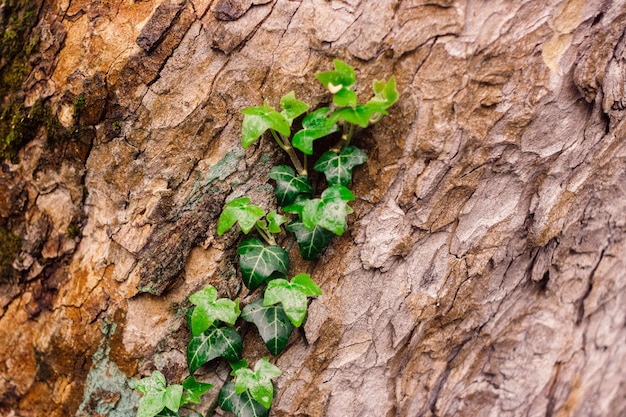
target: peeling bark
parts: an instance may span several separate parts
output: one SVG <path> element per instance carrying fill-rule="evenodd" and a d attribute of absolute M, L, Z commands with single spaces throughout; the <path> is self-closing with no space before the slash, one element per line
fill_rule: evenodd
<path fill-rule="evenodd" d="M 318 262 L 295 261 L 292 271 L 310 273 L 325 293 L 310 303 L 308 320 L 275 362 L 284 372 L 277 382 L 272 416 L 620 416 L 626 414 L 626 282 L 624 276 L 626 189 L 625 101 L 626 53 L 624 2 L 568 0 L 542 4 L 532 1 L 258 1 L 161 0 L 134 2 L 41 1 L 32 31 L 40 34 L 18 89 L 3 88 L 2 112 L 16 102 L 30 129 L 15 160 L 5 159 L 0 174 L 0 271 L 10 271 L 11 279 L 0 279 L 0 414 L 14 416 L 132 416 L 139 397 L 127 383 L 159 368 L 174 384 L 187 374 L 184 355 L 188 335 L 182 310 L 189 295 L 210 282 L 224 295 L 246 299 L 234 266 L 237 235 L 215 236 L 216 221 L 226 199 L 246 195 L 267 208 L 274 204 L 266 173 L 284 158 L 268 139 L 243 152 L 239 144 L 242 108 L 268 100 L 273 104 L 290 89 L 317 107 L 329 101 L 313 74 L 328 69 L 335 56 L 356 67 L 359 94 L 366 95 L 373 80 L 395 75 L 402 96 L 387 118 L 354 138 L 369 156 L 368 165 L 355 169 L 353 213 L 348 234 L 334 240 Z M 246 356 L 252 360 L 269 355 L 253 328 L 246 330 Z M 205 370 L 205 380 L 220 385 L 229 372 L 224 364 Z M 7 1 L 0 8 L 3 36 L 7 29 Z M 217 389 L 200 407 L 210 411 Z"/>

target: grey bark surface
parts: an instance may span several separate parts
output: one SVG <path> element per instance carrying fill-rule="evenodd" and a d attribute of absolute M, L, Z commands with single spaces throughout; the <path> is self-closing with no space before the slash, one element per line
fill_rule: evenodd
<path fill-rule="evenodd" d="M 173 384 L 186 375 L 185 351 L 188 334 L 182 309 L 188 296 L 210 282 L 223 294 L 251 301 L 235 272 L 237 234 L 216 235 L 216 221 L 226 199 L 247 195 L 266 208 L 274 204 L 267 174 L 273 165 L 286 159 L 268 138 L 244 151 L 240 144 L 241 109 L 268 100 L 274 105 L 288 90 L 317 107 L 330 100 L 313 74 L 330 68 L 335 57 L 356 67 L 359 95 L 368 96 L 372 80 L 395 76 L 402 96 L 389 115 L 372 128 L 357 133 L 355 141 L 368 155 L 368 164 L 355 170 L 353 208 L 348 233 L 334 240 L 317 262 L 294 261 L 292 272 L 309 272 L 325 293 L 310 303 L 308 320 L 274 361 L 284 372 L 277 381 L 272 416 L 609 416 L 626 416 L 626 122 L 626 4 L 622 1 L 488 1 L 157 0 L 136 2 L 43 2 L 37 17 L 42 39 L 22 87 L 26 108 L 42 98 L 65 129 L 80 129 L 80 136 L 51 148 L 47 125 L 19 151 L 19 161 L 4 160 L 0 178 L 0 226 L 21 238 L 21 247 L 11 263 L 20 277 L 0 282 L 0 414 L 14 416 L 131 416 L 139 398 L 128 383 L 159 368 Z M 270 356 L 251 327 L 245 332 L 247 358 Z M 205 370 L 205 379 L 219 385 L 228 373 L 226 364 Z M 200 407 L 210 410 L 216 389 Z M 67 231 L 79 224 L 79 237 Z M 84 110 L 74 103 L 83 96 Z"/>

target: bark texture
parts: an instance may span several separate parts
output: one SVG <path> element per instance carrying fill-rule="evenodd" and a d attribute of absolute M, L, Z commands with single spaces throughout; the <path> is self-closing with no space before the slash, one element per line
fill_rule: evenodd
<path fill-rule="evenodd" d="M 335 56 L 355 66 L 361 95 L 369 94 L 371 81 L 395 75 L 402 96 L 387 118 L 354 139 L 369 154 L 368 164 L 356 170 L 350 232 L 334 240 L 318 262 L 294 262 L 293 272 L 309 272 L 325 293 L 310 304 L 308 320 L 276 362 L 284 373 L 278 380 L 272 416 L 626 416 L 626 124 L 624 120 L 626 67 L 625 1 L 331 0 L 176 0 L 92 2 L 88 0 L 32 2 L 35 19 L 20 32 L 25 42 L 37 35 L 31 55 L 23 56 L 18 88 L 3 89 L 2 122 L 21 110 L 6 131 L 23 133 L 15 155 L 4 160 L 0 179 L 0 339 L 0 414 L 12 416 L 131 416 L 139 398 L 127 382 L 159 368 L 173 384 L 186 374 L 184 354 L 188 334 L 181 309 L 190 294 L 211 282 L 225 295 L 247 297 L 234 270 L 236 236 L 215 237 L 216 222 L 226 197 L 247 195 L 260 205 L 273 205 L 267 173 L 283 157 L 268 139 L 244 152 L 240 147 L 241 108 L 277 99 L 290 90 L 317 107 L 329 101 L 313 74 L 329 68 Z M 252 328 L 246 336 L 246 355 L 251 359 L 269 355 Z M 4 32 L 12 24 L 19 2 L 4 1 L 0 7 Z M 206 370 L 206 379 L 218 383 L 228 375 L 225 365 Z M 0 69 L 5 84 L 12 73 L 3 54 Z"/>

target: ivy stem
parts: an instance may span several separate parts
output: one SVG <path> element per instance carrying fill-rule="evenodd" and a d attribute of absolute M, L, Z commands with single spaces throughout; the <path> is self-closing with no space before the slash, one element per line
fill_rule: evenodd
<path fill-rule="evenodd" d="M 260 236 L 262 237 L 264 241 L 270 245 L 276 245 L 276 242 L 273 235 L 266 230 L 257 222 L 256 224 L 255 222 L 255 227 Z"/>
<path fill-rule="evenodd" d="M 330 149 L 333 152 L 338 153 L 345 147 L 349 145 L 353 135 L 354 131 L 354 124 L 348 122 L 344 122 L 349 125 L 348 131 L 346 133 L 346 124 L 344 124 L 344 131 L 341 138 L 337 143 L 337 144 Z"/>
<path fill-rule="evenodd" d="M 307 175 L 307 171 L 306 166 L 301 163 L 297 155 L 288 138 L 285 138 L 283 135 L 279 136 L 277 132 L 273 129 L 269 129 L 278 145 L 282 149 L 287 153 L 290 158 L 292 163 L 299 175 Z"/>

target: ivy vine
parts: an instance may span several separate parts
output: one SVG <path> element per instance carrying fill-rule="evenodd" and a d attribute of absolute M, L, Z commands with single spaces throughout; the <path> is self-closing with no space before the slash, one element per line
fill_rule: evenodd
<path fill-rule="evenodd" d="M 242 240 L 238 246 L 239 268 L 244 285 L 251 291 L 264 286 L 263 295 L 240 310 L 239 301 L 219 297 L 216 289 L 210 285 L 188 297 L 192 306 L 186 318 L 192 334 L 187 347 L 187 360 L 190 376 L 181 384 L 167 385 L 163 374 L 156 370 L 148 377 L 134 382 L 134 388 L 143 394 L 136 417 L 179 416 L 179 408 L 200 402 L 201 396 L 213 386 L 196 380 L 194 374 L 202 365 L 219 358 L 227 359 L 232 369 L 232 380 L 221 387 L 217 402 L 223 410 L 232 412 L 238 417 L 268 417 L 274 393 L 273 380 L 282 373 L 267 357 L 260 359 L 251 370 L 246 360 L 242 359 L 243 341 L 235 326 L 239 317 L 255 325 L 270 353 L 275 356 L 283 351 L 294 329 L 301 326 L 305 320 L 309 298 L 322 295 L 322 291 L 308 274 L 300 273 L 289 279 L 289 255 L 278 243 L 278 236 L 289 230 L 296 238 L 302 259 L 316 259 L 336 235 L 342 235 L 347 229 L 347 216 L 353 212 L 349 204 L 355 197 L 349 188 L 354 168 L 366 162 L 367 155 L 351 143 L 356 127 L 364 128 L 379 121 L 399 98 L 393 76 L 387 81 L 373 81 L 373 98 L 360 105 L 355 91 L 356 75 L 354 68 L 339 60 L 334 60 L 334 70 L 316 74 L 317 78 L 332 95 L 332 105 L 314 110 L 301 119 L 302 128 L 292 135 L 292 123 L 311 108 L 291 92 L 280 98 L 280 112 L 265 101 L 263 105 L 243 109 L 242 146 L 247 149 L 267 132 L 291 160 L 292 166 L 280 165 L 271 169 L 269 176 L 275 183 L 275 195 L 279 209 L 268 212 L 251 202 L 247 196 L 227 202 L 218 220 L 217 234 L 222 235 L 237 225 L 244 234 L 257 234 Z M 313 166 L 313 170 L 324 175 L 328 186 L 318 196 L 308 177 L 308 156 L 313 155 L 315 141 L 339 132 L 338 142 L 320 156 Z"/>

